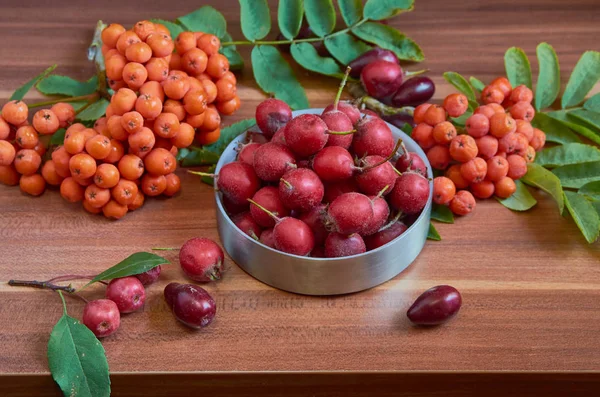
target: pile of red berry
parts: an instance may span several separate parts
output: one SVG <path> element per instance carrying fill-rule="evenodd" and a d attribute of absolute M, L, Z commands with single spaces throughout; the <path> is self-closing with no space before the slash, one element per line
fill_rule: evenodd
<path fill-rule="evenodd" d="M 340 257 L 358 254 L 380 247 L 397 237 L 416 219 L 426 204 L 430 193 L 429 182 L 424 175 L 424 167 L 417 172 L 398 172 L 390 161 L 395 155 L 401 142 L 396 143 L 388 125 L 381 118 L 363 115 L 353 104 L 337 102 L 327 107 L 321 115 L 305 114 L 294 117 L 288 105 L 278 99 L 267 99 L 256 108 L 256 122 L 262 133 L 254 135 L 255 141 L 242 146 L 236 161 L 223 166 L 216 178 L 216 186 L 222 194 L 223 202 L 234 223 L 244 232 L 268 246 L 290 254 L 317 257 Z M 398 162 L 404 163 L 409 154 L 405 153 Z"/>
<path fill-rule="evenodd" d="M 415 108 L 414 119 L 417 124 L 412 133 L 412 138 L 424 149 L 433 168 L 445 171 L 445 176 L 435 177 L 433 200 L 439 204 L 448 204 L 453 213 L 465 216 L 475 208 L 475 197 L 485 199 L 495 195 L 500 198 L 509 198 L 517 189 L 514 181 L 524 176 L 527 171 L 527 163 L 535 160 L 535 152 L 541 150 L 545 143 L 545 135 L 543 131 L 532 127 L 531 122 L 536 112 L 531 104 L 533 97 L 532 91 L 524 85 L 512 88 L 507 78 L 501 77 L 495 80 L 482 91 L 482 101 L 486 104 L 476 108 L 473 115 L 467 118 L 464 129 L 457 129 L 450 120 L 461 116 L 467 111 L 469 104 L 466 96 L 462 94 L 451 94 L 445 98 L 442 106 L 426 103 Z"/>

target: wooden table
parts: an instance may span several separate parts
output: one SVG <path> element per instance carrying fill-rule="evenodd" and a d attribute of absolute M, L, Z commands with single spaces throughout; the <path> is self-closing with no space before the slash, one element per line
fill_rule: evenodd
<path fill-rule="evenodd" d="M 185 280 L 178 265 L 165 268 L 160 284 L 149 287 L 149 299 L 143 312 L 124 316 L 119 332 L 103 341 L 111 368 L 114 396 L 196 395 L 210 391 L 212 395 L 365 396 L 412 396 L 581 395 L 600 386 L 600 245 L 587 245 L 572 221 L 559 215 L 551 198 L 537 192 L 538 206 L 526 213 L 513 213 L 492 200 L 480 202 L 474 214 L 451 225 L 438 225 L 444 241 L 428 242 L 419 258 L 403 274 L 372 290 L 346 296 L 322 298 L 293 295 L 261 284 L 228 261 L 229 270 L 223 280 L 206 286 L 219 303 L 216 323 L 197 333 L 178 324 L 163 302 L 162 289 L 168 282 Z M 172 200 L 150 200 L 146 206 L 116 223 L 86 214 L 78 205 L 70 205 L 52 190 L 39 198 L 26 197 L 16 188 L 0 188 L 0 395 L 58 395 L 47 368 L 46 349 L 49 333 L 61 312 L 59 297 L 51 292 L 9 287 L 4 283 L 10 278 L 43 280 L 62 273 L 97 273 L 134 252 L 157 246 L 178 246 L 195 235 L 217 239 L 212 189 L 182 171 L 183 194 Z M 422 46 L 428 61 L 408 69 L 427 67 L 438 86 L 436 100 L 452 90 L 441 78 L 442 71 L 452 70 L 488 81 L 503 73 L 503 52 L 510 46 L 520 46 L 533 56 L 536 44 L 544 40 L 555 46 L 561 60 L 564 81 L 583 50 L 598 49 L 600 3 L 595 0 L 532 0 L 485 2 L 474 0 L 456 2 L 418 0 L 416 10 L 393 21 Z M 160 2 L 73 2 L 57 0 L 42 6 L 33 1 L 4 0 L 0 8 L 0 35 L 3 39 L 0 61 L 0 97 L 4 102 L 16 87 L 54 62 L 60 65 L 56 72 L 83 79 L 94 73 L 84 53 L 97 19 L 128 24 L 149 17 L 175 18 L 207 2 L 225 13 L 233 37 L 240 37 L 237 2 L 231 0 Z M 462 292 L 465 302 L 457 319 L 442 327 L 427 329 L 411 327 L 404 313 L 418 293 L 437 284 L 452 284 Z M 324 106 L 333 100 L 336 82 L 301 71 L 300 76 L 313 106 Z M 253 116 L 255 107 L 263 98 L 247 68 L 240 79 L 241 110 L 224 123 Z M 81 317 L 82 303 L 74 299 L 67 301 L 71 315 Z M 89 299 L 103 296 L 101 287 L 84 292 Z M 31 92 L 27 99 L 38 100 L 39 94 Z M 165 256 L 176 261 L 174 252 Z"/>

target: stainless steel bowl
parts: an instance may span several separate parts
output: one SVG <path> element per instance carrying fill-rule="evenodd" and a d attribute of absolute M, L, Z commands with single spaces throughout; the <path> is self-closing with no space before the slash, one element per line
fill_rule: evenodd
<path fill-rule="evenodd" d="M 340 258 L 312 258 L 293 255 L 274 250 L 253 239 L 238 229 L 226 213 L 219 192 L 215 193 L 217 208 L 217 223 L 222 244 L 229 255 L 240 267 L 257 279 L 273 287 L 296 293 L 310 295 L 331 295 L 351 293 L 374 287 L 396 276 L 410 265 L 421 251 L 426 241 L 429 227 L 433 186 L 430 181 L 430 194 L 428 203 L 419 217 L 401 236 L 382 247 L 362 254 Z M 416 152 L 421 156 L 427 165 L 429 177 L 432 177 L 430 165 L 425 154 L 417 143 L 399 129 L 388 124 L 396 139 L 401 137 L 409 151 Z M 237 155 L 235 148 L 246 138 L 244 133 L 230 143 L 219 160 L 216 169 L 217 174 L 223 165 L 235 161 Z M 293 112 L 294 116 L 306 113 L 321 114 L 324 109 L 309 109 Z"/>

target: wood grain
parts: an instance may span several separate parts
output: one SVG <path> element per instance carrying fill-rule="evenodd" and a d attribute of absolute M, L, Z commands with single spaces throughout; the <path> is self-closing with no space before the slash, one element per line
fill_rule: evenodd
<path fill-rule="evenodd" d="M 567 389 L 575 396 L 598 385 L 600 366 L 600 245 L 587 245 L 572 220 L 559 216 L 552 198 L 537 192 L 538 206 L 526 213 L 513 213 L 492 200 L 480 202 L 474 214 L 451 225 L 438 225 L 444 241 L 428 243 L 419 258 L 402 275 L 372 290 L 346 296 L 322 298 L 293 295 L 265 286 L 228 261 L 228 272 L 222 281 L 206 286 L 219 303 L 216 323 L 197 333 L 178 324 L 163 303 L 162 289 L 168 282 L 185 280 L 177 265 L 166 268 L 159 284 L 150 287 L 144 312 L 123 316 L 120 332 L 103 341 L 113 377 L 115 395 L 165 395 L 167 384 L 176 396 L 188 390 L 220 390 L 222 395 L 278 395 L 285 383 L 290 395 L 335 396 L 358 390 L 381 390 L 382 395 L 420 395 L 441 393 L 450 396 L 502 395 L 501 391 L 515 395 L 559 395 Z M 42 280 L 65 273 L 95 274 L 134 252 L 157 246 L 178 246 L 193 235 L 218 239 L 211 188 L 182 172 L 183 194 L 171 200 L 150 200 L 144 208 L 115 223 L 89 215 L 78 206 L 66 203 L 57 192 L 48 192 L 39 198 L 26 197 L 16 188 L 0 187 L 0 375 L 0 395 L 55 395 L 45 356 L 48 335 L 61 312 L 59 297 L 49 292 L 8 287 L 5 283 L 10 278 Z M 428 59 L 424 64 L 408 65 L 407 69 L 429 68 L 438 87 L 436 100 L 453 90 L 440 78 L 443 71 L 452 70 L 487 81 L 503 73 L 503 53 L 509 46 L 521 46 L 532 57 L 538 42 L 549 41 L 559 54 L 564 82 L 583 50 L 598 49 L 600 3 L 594 0 L 527 0 L 498 2 L 419 0 L 415 12 L 400 16 L 392 22 L 421 45 Z M 54 62 L 60 65 L 57 71 L 83 80 L 93 74 L 93 66 L 86 61 L 85 51 L 97 20 L 130 24 L 140 19 L 158 17 L 169 19 L 186 13 L 201 5 L 193 1 L 172 2 L 168 7 L 157 1 L 53 2 L 44 7 L 31 0 L 4 0 L 0 6 L 0 37 L 4 38 L 0 63 L 0 100 L 5 101 L 16 87 Z M 410 327 L 404 313 L 418 293 L 436 284 L 451 284 L 463 293 L 464 305 L 457 319 L 445 326 L 429 329 Z M 312 106 L 324 106 L 333 100 L 336 81 L 298 70 Z M 264 99 L 247 68 L 240 77 L 239 90 L 244 106 L 224 123 L 253 116 L 255 105 Z M 233 37 L 241 37 L 237 2 L 232 0 L 206 1 L 225 13 Z M 83 304 L 74 299 L 68 302 L 70 314 L 79 318 Z M 102 289 L 94 286 L 83 294 L 89 299 L 102 297 Z M 238 371 L 261 372 L 255 375 L 234 374 Z M 353 371 L 349 375 L 318 371 Z M 32 101 L 41 96 L 33 91 L 27 98 Z M 165 254 L 177 264 L 175 252 Z M 270 371 L 293 371 L 279 376 Z M 421 371 L 458 371 L 445 373 Z"/>

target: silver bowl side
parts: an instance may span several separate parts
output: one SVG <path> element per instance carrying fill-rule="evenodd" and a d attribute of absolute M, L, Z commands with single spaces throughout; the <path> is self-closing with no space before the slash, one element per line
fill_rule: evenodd
<path fill-rule="evenodd" d="M 426 241 L 429 228 L 433 187 L 430 181 L 430 195 L 426 206 L 420 216 L 401 236 L 382 247 L 362 254 L 340 258 L 312 258 L 293 255 L 274 250 L 253 239 L 238 229 L 226 213 L 219 193 L 215 192 L 218 231 L 224 248 L 233 260 L 244 270 L 257 279 L 273 287 L 295 293 L 310 295 L 333 295 L 350 293 L 372 288 L 396 276 L 410 265 L 421 251 Z M 428 176 L 432 178 L 431 167 L 424 152 L 408 135 L 392 125 L 388 124 L 396 139 L 401 138 L 410 152 L 416 152 L 422 157 L 428 168 Z M 222 166 L 235 160 L 237 155 L 235 148 L 246 138 L 244 133 L 229 144 L 218 162 L 215 173 L 219 172 Z M 294 116 L 305 113 L 321 114 L 323 109 L 309 109 L 294 112 Z"/>

